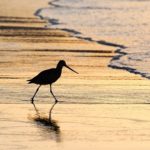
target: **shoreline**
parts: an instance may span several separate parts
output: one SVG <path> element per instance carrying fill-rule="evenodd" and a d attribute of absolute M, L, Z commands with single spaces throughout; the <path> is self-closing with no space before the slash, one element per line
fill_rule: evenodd
<path fill-rule="evenodd" d="M 37 25 L 39 27 L 39 24 L 43 29 L 44 27 L 44 23 L 46 27 L 47 21 L 47 20 L 43 18 L 41 17 L 43 16 L 38 16 L 37 13 L 38 12 L 44 7 L 48 7 L 48 5 L 51 5 L 57 7 L 52 3 L 56 1 L 49 2 L 49 0 L 44 0 L 46 1 L 39 1 L 41 6 L 39 7 L 41 8 L 35 8 L 38 6 L 34 6 L 34 10 L 31 14 L 31 9 L 27 8 L 30 10 L 28 14 L 25 14 L 29 16 L 30 17 L 25 19 L 32 19 L 32 21 L 30 22 L 26 20 L 26 22 L 28 22 L 31 24 L 28 26 L 35 26 Z M 114 55 L 110 61 L 110 62 L 117 58 L 119 58 L 127 54 L 121 52 L 122 48 L 127 48 L 123 45 L 121 45 L 101 40 L 99 41 L 95 41 L 90 38 L 86 38 L 78 37 L 78 36 L 74 38 L 77 38 L 83 40 L 100 44 L 105 45 L 109 47 L 109 46 L 115 49 L 113 51 Z M 143 75 L 145 74 L 141 74 L 134 69 L 130 68 L 118 67 L 112 65 L 108 63 L 108 67 L 111 67 L 113 69 L 119 69 L 125 71 L 129 71 L 127 72 L 134 73 L 136 76 L 137 74 L 145 78 L 147 78 Z M 69 29 L 55 29 L 53 30 L 57 30 L 65 32 L 70 36 L 74 36 L 68 34 L 73 33 L 75 34 L 79 32 L 77 31 L 73 31 Z M 20 17 L 25 15 L 21 13 L 21 15 L 18 13 L 20 8 L 15 12 L 13 12 L 19 20 L 19 15 L 21 20 L 22 19 L 24 18 Z M 2 17 L 4 12 L 6 14 L 3 16 L 7 16 L 9 20 L 10 15 L 7 13 L 7 15 L 4 11 L 6 10 L 1 10 Z M 1 3 L 5 6 L 8 3 L 7 0 L 4 2 Z M 12 0 L 12 4 L 15 2 L 17 3 L 17 0 L 13 0 L 15 1 L 13 2 Z M 12 5 L 11 8 L 11 10 L 14 6 Z M 40 19 L 35 19 L 34 21 L 34 18 L 38 18 Z M 10 11 L 9 9 L 5 11 Z M 115 47 L 118 47 L 116 50 Z M 121 48 L 119 51 L 118 48 Z M 33 10 L 33 6 L 31 6 L 32 8 Z M 29 25 L 24 24 L 27 26 Z M 48 29 L 52 30 L 51 28 Z M 20 22 L 23 23 L 23 22 L 24 21 Z M 41 25 L 43 24 L 43 27 Z M 21 6 L 23 5 L 22 3 Z M 6 19 L 6 21 L 5 24 L 7 21 Z M 96 51 L 99 52 L 101 51 Z M 27 3 L 26 1 L 25 3 Z"/>
<path fill-rule="evenodd" d="M 118 60 L 118 61 L 123 57 L 124 57 L 129 53 L 124 52 L 123 49 L 129 48 L 125 46 L 127 45 L 123 45 L 116 43 L 112 43 L 107 41 L 101 40 L 97 40 L 99 41 L 94 40 L 90 37 L 83 37 L 81 32 L 74 29 L 64 28 L 58 28 L 61 30 L 66 31 L 73 34 L 71 35 L 74 36 L 79 39 L 88 41 L 92 42 L 96 42 L 97 44 L 101 44 L 103 45 L 115 47 L 117 48 L 114 53 L 116 54 L 111 60 L 108 66 L 109 67 L 111 67 L 113 69 L 118 69 L 126 71 L 130 73 L 132 73 L 136 75 L 138 75 L 144 78 L 149 79 L 150 77 L 146 75 L 148 74 L 144 72 L 143 72 L 139 70 L 135 67 L 129 66 L 125 66 L 120 64 L 120 66 L 112 62 L 114 62 Z M 48 20 L 48 18 L 41 15 L 40 12 L 44 9 L 46 8 L 41 8 L 36 11 L 35 16 L 37 16 L 41 18 L 41 19 L 46 21 L 50 23 L 49 24 L 53 25 L 58 24 L 59 26 L 60 22 L 58 19 L 52 18 L 53 19 L 49 18 Z M 59 0 L 53 0 L 48 3 L 49 7 L 47 6 L 48 9 L 51 5 L 52 8 L 56 8 L 56 9 L 58 8 L 65 7 L 65 4 L 64 6 L 56 2 L 59 2 Z"/>

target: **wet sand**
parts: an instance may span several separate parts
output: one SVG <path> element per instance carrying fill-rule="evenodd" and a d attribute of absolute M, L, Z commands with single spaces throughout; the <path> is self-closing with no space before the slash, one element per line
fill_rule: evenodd
<path fill-rule="evenodd" d="M 110 105 L 104 104 L 98 105 L 76 104 L 60 105 L 58 104 L 53 112 L 53 118 L 56 122 L 59 128 L 55 129 L 46 126 L 38 121 L 35 121 L 36 116 L 34 110 L 32 106 L 28 104 L 0 104 L 0 122 L 1 120 L 0 129 L 0 146 L 2 150 L 10 149 L 14 150 L 19 149 L 34 149 L 38 150 L 43 149 L 48 149 L 50 148 L 54 150 L 64 149 L 65 150 L 74 149 L 72 150 L 80 149 L 84 149 L 88 150 L 93 149 L 99 150 L 97 149 L 112 150 L 112 149 L 123 150 L 130 149 L 145 150 L 149 148 L 149 144 L 150 136 L 149 132 L 150 128 L 150 121 L 149 116 L 150 110 L 148 105 Z M 41 104 L 37 106 L 40 111 L 42 117 L 44 116 L 48 117 L 47 114 L 50 106 Z"/>
<path fill-rule="evenodd" d="M 41 0 L 35 1 L 27 0 L 24 2 L 17 0 L 6 1 L 0 1 L 0 54 L 1 58 L 0 63 L 0 97 L 0 118 L 1 122 L 0 129 L 0 149 L 4 150 L 11 149 L 46 149 L 50 148 L 57 149 L 106 149 L 139 149 L 150 148 L 149 144 L 150 140 L 149 132 L 150 130 L 149 121 L 149 116 L 150 108 L 144 103 L 149 103 L 150 97 L 149 93 L 150 89 L 150 81 L 141 77 L 121 70 L 110 69 L 108 65 L 115 53 L 116 48 L 104 45 L 99 45 L 93 42 L 90 42 L 75 38 L 69 33 L 54 29 L 49 29 L 45 28 L 46 23 L 33 15 L 38 8 L 47 6 L 48 0 Z M 42 70 L 55 66 L 59 59 L 65 59 L 68 64 L 81 74 L 77 75 L 65 69 L 64 68 L 62 77 L 54 86 L 54 91 L 57 97 L 65 103 L 57 104 L 53 112 L 53 119 L 56 120 L 59 130 L 55 131 L 35 120 L 35 114 L 33 106 L 30 103 L 30 98 L 35 90 L 37 85 L 27 85 L 26 80 L 32 77 Z M 40 92 L 36 98 L 36 102 L 39 109 L 43 116 L 48 116 L 49 109 L 53 100 L 51 96 L 49 99 L 49 86 L 41 87 Z"/>

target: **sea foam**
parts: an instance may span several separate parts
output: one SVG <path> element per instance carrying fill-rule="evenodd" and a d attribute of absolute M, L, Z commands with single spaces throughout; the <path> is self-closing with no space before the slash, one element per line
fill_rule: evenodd
<path fill-rule="evenodd" d="M 114 46 L 118 47 L 118 55 L 112 59 L 109 65 L 111 67 L 120 69 L 124 69 L 130 72 L 142 75 L 143 77 L 150 78 L 150 41 L 149 43 L 150 36 L 149 32 L 150 26 L 150 6 L 150 1 L 140 0 L 87 0 L 54 0 L 49 3 L 49 7 L 40 9 L 35 14 L 49 21 L 48 27 L 61 29 L 66 30 L 73 33 L 75 36 L 89 40 L 97 41 L 97 42 Z M 111 42 L 113 44 L 107 44 Z"/>

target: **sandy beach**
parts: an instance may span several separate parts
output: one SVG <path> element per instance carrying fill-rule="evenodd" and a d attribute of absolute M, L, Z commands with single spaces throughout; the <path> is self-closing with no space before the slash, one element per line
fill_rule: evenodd
<path fill-rule="evenodd" d="M 46 149 L 50 148 L 54 150 L 86 149 L 121 150 L 127 149 L 146 150 L 150 148 L 150 121 L 149 116 L 150 110 L 148 105 L 150 98 L 149 92 L 150 90 L 150 82 L 146 79 L 126 71 L 113 69 L 107 66 L 115 54 L 116 48 L 79 39 L 74 37 L 69 33 L 61 30 L 48 28 L 45 27 L 47 22 L 33 15 L 39 8 L 48 7 L 48 0 L 29 0 L 23 1 L 15 0 L 7 1 L 0 1 L 0 54 L 1 58 L 0 63 L 0 122 L 0 150 L 6 150 L 29 149 L 31 150 Z M 56 130 L 39 122 L 35 121 L 36 115 L 33 107 L 30 103 L 30 99 L 37 87 L 36 85 L 28 85 L 26 81 L 42 70 L 55 66 L 60 59 L 64 59 L 71 67 L 79 72 L 79 75 L 74 74 L 66 69 L 64 69 L 61 79 L 54 84 L 54 91 L 57 97 L 65 103 L 58 103 L 55 108 L 52 116 L 59 128 Z M 43 86 L 36 98 L 36 103 L 40 112 L 40 116 L 48 116 L 49 109 L 54 101 L 49 93 L 49 86 Z"/>

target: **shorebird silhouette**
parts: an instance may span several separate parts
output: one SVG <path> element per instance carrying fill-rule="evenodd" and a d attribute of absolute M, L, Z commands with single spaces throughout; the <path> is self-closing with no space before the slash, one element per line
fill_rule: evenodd
<path fill-rule="evenodd" d="M 34 84 L 38 84 L 39 85 L 34 94 L 32 98 L 31 99 L 31 103 L 33 104 L 36 111 L 37 113 L 38 111 L 35 106 L 34 102 L 34 98 L 36 95 L 38 91 L 41 86 L 41 85 L 45 85 L 49 84 L 50 86 L 50 92 L 55 100 L 55 102 L 52 106 L 49 112 L 49 120 L 51 123 L 51 114 L 52 110 L 58 101 L 53 93 L 52 88 L 52 84 L 57 81 L 60 77 L 62 72 L 62 68 L 65 67 L 66 67 L 72 71 L 78 74 L 78 72 L 77 72 L 68 66 L 64 60 L 60 60 L 57 65 L 56 68 L 48 69 L 41 72 L 37 75 L 31 79 L 26 81 L 29 81 L 29 84 L 34 83 Z"/>

